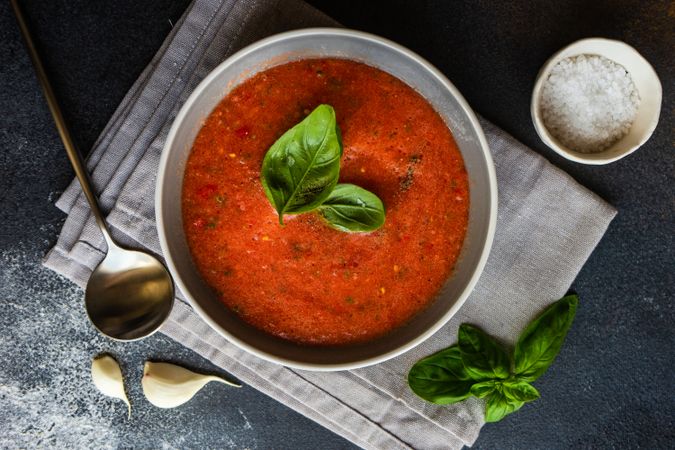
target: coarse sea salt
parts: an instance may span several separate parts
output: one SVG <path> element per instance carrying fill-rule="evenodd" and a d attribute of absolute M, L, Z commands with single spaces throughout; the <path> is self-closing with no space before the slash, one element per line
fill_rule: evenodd
<path fill-rule="evenodd" d="M 629 131 L 636 116 L 640 100 L 639 94 L 630 75 L 624 67 L 609 59 L 598 55 L 579 55 L 561 60 L 552 69 L 543 87 L 540 102 L 540 110 L 545 126 L 552 136 L 569 149 L 584 153 L 593 153 L 603 151 L 625 136 Z"/>

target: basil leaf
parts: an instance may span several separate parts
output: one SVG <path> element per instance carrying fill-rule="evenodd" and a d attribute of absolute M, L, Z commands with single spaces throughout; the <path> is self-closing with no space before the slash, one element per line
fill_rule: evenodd
<path fill-rule="evenodd" d="M 410 370 L 408 376 L 408 383 L 413 392 L 424 400 L 438 404 L 452 404 L 463 400 L 469 397 L 473 382 L 465 371 L 460 355 L 459 348 L 455 345 L 418 361 Z"/>
<path fill-rule="evenodd" d="M 575 294 L 563 298 L 548 307 L 541 316 L 529 324 L 520 337 L 516 345 L 514 353 L 515 373 L 520 380 L 532 382 L 543 374 L 552 363 L 559 352 L 565 337 L 573 321 L 578 303 L 578 298 Z"/>
<path fill-rule="evenodd" d="M 475 380 L 479 381 L 496 378 L 505 379 L 509 377 L 510 362 L 509 357 L 505 350 L 491 337 L 479 329 L 468 324 L 462 324 L 459 329 L 459 346 L 462 360 L 468 374 Z"/>
<path fill-rule="evenodd" d="M 328 222 L 330 226 L 341 231 L 352 232 L 366 232 L 376 230 L 383 225 L 385 218 L 385 212 L 383 203 L 376 195 L 358 186 L 351 184 L 338 184 L 319 208 L 320 213 Z"/>
<path fill-rule="evenodd" d="M 328 197 L 338 181 L 340 168 L 340 158 L 343 150 L 339 129 L 336 122 L 335 111 L 330 105 L 320 105 L 303 120 L 285 133 L 271 146 L 264 157 L 261 174 L 261 179 L 266 196 L 275 208 L 279 216 L 279 220 L 283 225 L 283 215 L 310 211 L 319 206 Z"/>
<path fill-rule="evenodd" d="M 486 422 L 496 422 L 501 420 L 507 415 L 516 411 L 523 406 L 524 402 L 516 401 L 510 399 L 498 390 L 488 399 L 486 406 L 485 415 Z"/>
<path fill-rule="evenodd" d="M 537 399 L 541 396 L 535 387 L 534 387 L 526 381 L 515 380 L 517 381 L 506 381 L 502 383 L 502 391 L 508 398 L 514 401 L 529 402 Z"/>
<path fill-rule="evenodd" d="M 471 395 L 472 395 L 478 398 L 483 398 L 493 393 L 497 387 L 499 382 L 492 380 L 476 383 L 471 387 Z"/>

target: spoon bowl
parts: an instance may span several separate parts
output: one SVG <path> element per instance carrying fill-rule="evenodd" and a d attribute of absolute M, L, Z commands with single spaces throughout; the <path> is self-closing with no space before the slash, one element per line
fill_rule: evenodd
<path fill-rule="evenodd" d="M 103 334 L 113 339 L 126 341 L 140 339 L 156 332 L 169 315 L 173 304 L 174 290 L 172 279 L 164 265 L 154 257 L 144 252 L 124 249 L 114 245 L 109 247 L 107 255 L 92 273 L 85 291 L 85 303 L 88 316 L 93 325 Z"/>

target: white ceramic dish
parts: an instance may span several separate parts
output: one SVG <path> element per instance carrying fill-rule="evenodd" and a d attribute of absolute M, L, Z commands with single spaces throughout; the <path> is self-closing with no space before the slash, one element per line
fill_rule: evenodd
<path fill-rule="evenodd" d="M 566 158 L 577 162 L 594 165 L 606 164 L 620 159 L 634 152 L 650 138 L 659 120 L 662 97 L 662 89 L 660 81 L 652 66 L 632 47 L 620 41 L 597 38 L 590 38 L 575 42 L 556 53 L 544 64 L 537 77 L 531 99 L 531 114 L 535 129 L 542 141 L 550 148 Z M 554 66 L 563 59 L 582 54 L 590 54 L 603 56 L 621 65 L 629 72 L 641 98 L 636 118 L 628 134 L 623 138 L 604 151 L 596 153 L 581 153 L 566 147 L 551 135 L 544 125 L 539 106 L 542 88 Z"/>
<path fill-rule="evenodd" d="M 156 190 L 156 217 L 162 251 L 177 286 L 194 308 L 208 324 L 236 345 L 262 358 L 292 367 L 315 370 L 341 370 L 366 366 L 397 356 L 424 341 L 446 323 L 459 309 L 475 285 L 485 265 L 494 235 L 497 210 L 497 189 L 495 171 L 485 137 L 475 115 L 456 88 L 436 69 L 417 55 L 396 44 L 373 35 L 342 29 L 307 29 L 276 35 L 258 42 L 234 54 L 210 73 L 195 90 L 180 110 L 168 135 L 160 162 Z M 257 72 L 293 60 L 320 57 L 339 57 L 363 62 L 391 73 L 417 90 L 433 105 L 451 129 L 464 159 L 470 182 L 470 209 L 468 230 L 458 264 L 437 298 L 423 311 L 406 324 L 382 338 L 362 344 L 336 347 L 317 347 L 298 345 L 263 332 L 245 323 L 225 307 L 202 279 L 193 263 L 183 230 L 181 204 L 183 173 L 192 144 L 206 117 L 232 88 Z"/>

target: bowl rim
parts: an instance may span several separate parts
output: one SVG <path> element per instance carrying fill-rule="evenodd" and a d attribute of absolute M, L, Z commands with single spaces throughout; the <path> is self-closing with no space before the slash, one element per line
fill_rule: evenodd
<path fill-rule="evenodd" d="M 168 268 L 175 280 L 175 284 L 191 306 L 210 327 L 236 346 L 262 359 L 289 367 L 300 369 L 318 371 L 331 371 L 355 369 L 376 364 L 401 355 L 425 341 L 447 323 L 459 310 L 475 287 L 486 265 L 492 246 L 496 229 L 498 200 L 496 171 L 488 143 L 477 117 L 457 88 L 437 69 L 425 59 L 408 49 L 394 42 L 370 33 L 342 28 L 316 27 L 284 32 L 267 37 L 253 43 L 232 54 L 212 70 L 199 84 L 187 99 L 174 119 L 162 149 L 159 163 L 155 188 L 155 215 L 160 246 Z M 260 48 L 281 40 L 326 34 L 353 37 L 387 47 L 417 62 L 437 80 L 457 101 L 476 133 L 479 145 L 485 158 L 489 188 L 489 212 L 485 238 L 480 256 L 469 280 L 453 305 L 431 326 L 403 345 L 381 354 L 364 359 L 342 363 L 308 363 L 278 356 L 253 346 L 234 336 L 209 316 L 197 301 L 193 299 L 173 261 L 167 235 L 165 231 L 163 201 L 163 186 L 166 182 L 170 150 L 178 132 L 190 108 L 210 83 L 224 70 L 232 64 Z"/>
<path fill-rule="evenodd" d="M 551 149 L 568 160 L 589 165 L 604 165 L 621 159 L 633 153 L 649 140 L 658 124 L 662 101 L 662 87 L 659 77 L 652 65 L 633 47 L 623 41 L 599 37 L 589 37 L 572 42 L 559 50 L 549 57 L 539 71 L 531 94 L 530 109 L 531 118 L 536 132 L 540 139 Z M 633 54 L 653 77 L 657 81 L 656 89 L 659 100 L 659 108 L 654 119 L 645 130 L 638 143 L 617 155 L 609 157 L 603 157 L 602 152 L 586 154 L 569 149 L 557 142 L 550 133 L 543 122 L 539 108 L 539 102 L 544 83 L 552 69 L 557 63 L 563 59 L 562 55 L 578 47 L 583 47 L 590 44 L 599 44 L 611 46 Z M 599 56 L 607 57 L 598 53 Z"/>

